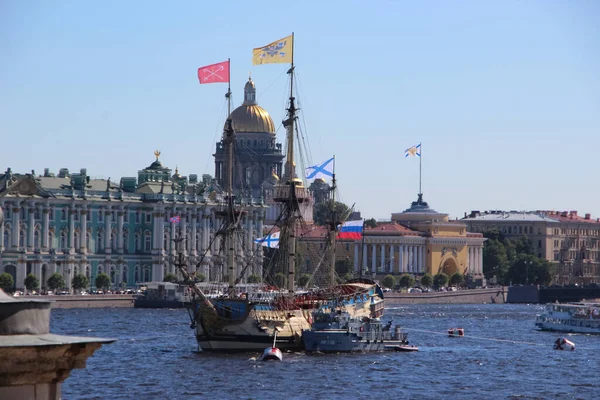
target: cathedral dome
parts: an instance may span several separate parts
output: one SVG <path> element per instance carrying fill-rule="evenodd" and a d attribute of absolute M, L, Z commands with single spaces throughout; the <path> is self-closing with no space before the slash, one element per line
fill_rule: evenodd
<path fill-rule="evenodd" d="M 233 127 L 237 133 L 266 133 L 275 134 L 275 127 L 272 118 L 266 110 L 256 104 L 256 91 L 254 82 L 249 78 L 248 82 L 245 84 L 244 93 L 244 103 L 233 111 L 230 116 L 233 122 Z"/>

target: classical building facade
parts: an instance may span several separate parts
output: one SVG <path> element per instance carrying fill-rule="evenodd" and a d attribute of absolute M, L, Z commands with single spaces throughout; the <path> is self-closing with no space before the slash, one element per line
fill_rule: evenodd
<path fill-rule="evenodd" d="M 467 225 L 459 221 L 449 221 L 447 214 L 439 213 L 428 206 L 420 194 L 418 200 L 412 203 L 411 207 L 399 213 L 393 213 L 390 222 L 379 223 L 373 228 L 366 228 L 364 232 L 364 241 L 354 243 L 354 258 L 355 274 L 362 268 L 371 274 L 378 275 L 407 273 L 419 276 L 429 273 L 433 275 L 442 272 L 450 276 L 456 272 L 470 276 L 474 282 L 483 281 L 483 245 L 485 240 L 481 234 L 468 232 Z"/>
<path fill-rule="evenodd" d="M 467 216 L 461 220 L 474 232 L 483 232 L 487 230 L 496 229 L 509 239 L 516 239 L 525 236 L 531 240 L 535 254 L 539 257 L 557 264 L 557 283 L 564 284 L 575 284 L 600 283 L 600 220 L 592 218 L 590 213 L 580 217 L 576 211 L 545 211 L 541 210 L 521 212 L 513 211 L 495 211 L 473 211 Z"/>
<path fill-rule="evenodd" d="M 38 277 L 43 288 L 52 273 L 57 272 L 63 275 L 69 288 L 74 274 L 82 273 L 89 277 L 93 287 L 95 277 L 102 272 L 109 274 L 114 285 L 133 287 L 140 282 L 161 281 L 166 273 L 178 273 L 175 266 L 177 250 L 181 249 L 188 260 L 188 271 L 204 274 L 207 279 L 214 280 L 221 276 L 224 259 L 220 255 L 220 238 L 214 234 L 222 224 L 218 211 L 222 210 L 223 193 L 215 181 L 199 182 L 196 175 L 181 176 L 176 169 L 175 175 L 158 160 L 159 152 L 155 152 L 156 161 L 138 172 L 138 177 L 125 177 L 115 184 L 109 179 L 91 179 L 86 170 L 71 174 L 68 170 L 62 168 L 57 177 L 46 169 L 44 175 L 28 174 L 13 174 L 10 168 L 0 176 L 0 206 L 4 212 L 4 220 L 0 227 L 0 271 L 12 273 L 17 289 L 23 289 L 25 276 L 31 272 Z M 244 237 L 236 242 L 238 271 L 248 266 L 251 273 L 262 274 L 262 248 L 255 252 L 254 239 L 262 236 L 265 207 L 261 200 L 248 197 L 238 205 L 246 210 L 243 221 Z M 181 247 L 176 249 L 175 237 L 185 238 Z"/>

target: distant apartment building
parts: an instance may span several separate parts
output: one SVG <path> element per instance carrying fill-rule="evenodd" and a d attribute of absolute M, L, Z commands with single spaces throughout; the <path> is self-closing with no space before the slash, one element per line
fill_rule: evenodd
<path fill-rule="evenodd" d="M 509 239 L 517 239 L 522 236 L 526 236 L 531 240 L 535 254 L 539 257 L 557 264 L 557 283 L 564 284 L 583 284 L 595 282 L 600 282 L 600 219 L 592 218 L 590 213 L 580 217 L 576 211 L 501 211 L 473 211 L 462 220 L 471 232 L 482 232 L 492 229 L 496 229 Z"/>

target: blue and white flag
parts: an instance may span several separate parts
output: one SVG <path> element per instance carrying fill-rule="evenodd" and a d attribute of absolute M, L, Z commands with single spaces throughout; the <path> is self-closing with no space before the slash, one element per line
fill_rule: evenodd
<path fill-rule="evenodd" d="M 305 173 L 306 179 L 308 180 L 321 178 L 324 179 L 333 177 L 333 166 L 334 156 L 328 160 L 320 164 L 312 166 L 306 168 Z"/>
<path fill-rule="evenodd" d="M 279 246 L 279 240 L 280 232 L 275 232 L 271 234 L 270 234 L 265 237 L 256 239 L 254 243 L 261 244 L 263 246 L 271 248 L 278 248 Z"/>
<path fill-rule="evenodd" d="M 418 145 L 414 146 L 411 147 L 405 150 L 405 157 L 416 157 L 414 156 L 420 157 L 421 155 L 421 144 L 419 143 Z"/>

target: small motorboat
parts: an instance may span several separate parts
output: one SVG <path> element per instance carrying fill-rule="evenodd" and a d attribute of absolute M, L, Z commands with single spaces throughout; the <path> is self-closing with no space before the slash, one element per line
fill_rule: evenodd
<path fill-rule="evenodd" d="M 452 328 L 448 329 L 448 336 L 453 337 L 463 337 L 464 335 L 464 329 L 462 328 Z"/>
<path fill-rule="evenodd" d="M 575 344 L 567 339 L 563 337 L 564 338 L 558 338 L 554 343 L 553 349 L 558 350 L 567 350 L 574 351 L 575 349 Z"/>
<path fill-rule="evenodd" d="M 397 345 L 393 346 L 386 346 L 386 350 L 390 350 L 398 352 L 414 352 L 419 350 L 420 349 L 416 346 L 410 345 Z"/>

